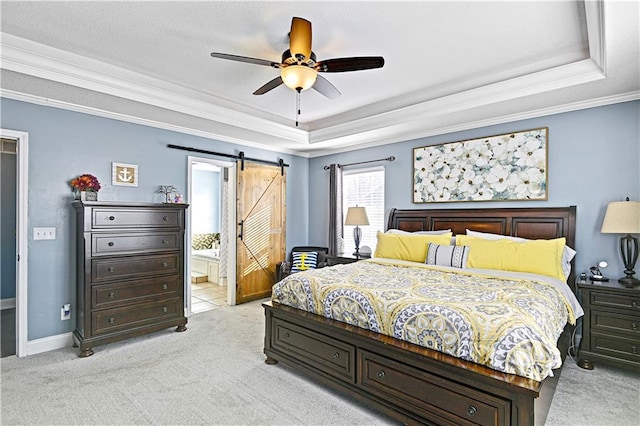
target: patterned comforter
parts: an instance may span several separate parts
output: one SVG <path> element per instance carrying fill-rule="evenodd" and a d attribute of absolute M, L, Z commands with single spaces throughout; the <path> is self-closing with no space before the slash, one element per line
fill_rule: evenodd
<path fill-rule="evenodd" d="M 273 301 L 401 339 L 505 372 L 541 381 L 561 365 L 561 355 L 555 344 L 567 322 L 574 324 L 576 317 L 582 315 L 582 310 L 571 292 L 560 287 L 568 287 L 558 280 L 531 274 L 516 274 L 498 271 L 456 269 L 385 259 L 375 259 L 305 271 L 290 275 L 274 286 L 272 296 Z"/>

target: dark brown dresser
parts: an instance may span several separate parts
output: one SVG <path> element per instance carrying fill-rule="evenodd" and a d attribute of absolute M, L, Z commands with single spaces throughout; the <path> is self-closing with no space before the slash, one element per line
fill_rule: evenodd
<path fill-rule="evenodd" d="M 73 334 L 75 343 L 80 347 L 80 357 L 92 356 L 94 346 L 145 334 L 176 326 L 176 331 L 185 331 L 187 320 L 184 314 L 184 284 L 185 280 L 184 259 L 185 204 L 160 204 L 75 201 L 73 205 L 75 210 L 77 241 L 77 279 L 76 328 Z"/>
<path fill-rule="evenodd" d="M 601 362 L 640 371 L 640 287 L 628 288 L 613 279 L 607 282 L 575 281 L 581 296 L 581 303 L 585 312 L 582 322 L 582 340 L 580 346 L 578 365 L 584 368 L 593 369 L 593 361 Z"/>

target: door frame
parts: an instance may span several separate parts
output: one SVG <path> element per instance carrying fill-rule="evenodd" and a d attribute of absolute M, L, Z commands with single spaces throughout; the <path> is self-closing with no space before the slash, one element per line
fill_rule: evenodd
<path fill-rule="evenodd" d="M 16 247 L 17 254 L 16 263 L 16 357 L 28 356 L 28 298 L 27 274 L 28 270 L 28 252 L 27 248 L 28 242 L 28 132 L 0 128 L 0 137 L 15 139 L 17 143 L 16 209 Z"/>
<path fill-rule="evenodd" d="M 235 239 L 236 231 L 236 162 L 232 162 L 202 157 L 188 156 L 187 159 L 188 166 L 187 167 L 188 174 L 187 183 L 187 203 L 191 202 L 193 195 L 193 190 L 192 171 L 194 163 L 206 163 L 223 168 L 227 170 L 228 180 L 227 179 L 228 191 L 227 233 L 229 240 L 227 246 L 227 304 L 231 306 L 236 305 L 236 243 Z M 186 233 L 185 262 L 185 305 L 187 317 L 191 315 L 191 284 L 190 280 L 191 262 L 191 246 L 192 208 L 187 209 Z"/>

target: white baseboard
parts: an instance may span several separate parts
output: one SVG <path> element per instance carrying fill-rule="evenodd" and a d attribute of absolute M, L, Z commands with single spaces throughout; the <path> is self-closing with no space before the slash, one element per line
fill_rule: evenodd
<path fill-rule="evenodd" d="M 0 299 L 0 310 L 11 309 L 16 307 L 16 299 L 15 297 L 13 298 L 8 298 Z"/>
<path fill-rule="evenodd" d="M 73 345 L 73 333 L 71 332 L 28 341 L 27 346 L 27 355 L 33 355 L 49 351 L 70 347 Z"/>

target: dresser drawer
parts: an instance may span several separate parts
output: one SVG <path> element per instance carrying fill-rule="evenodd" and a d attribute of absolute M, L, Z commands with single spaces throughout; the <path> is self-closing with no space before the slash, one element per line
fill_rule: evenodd
<path fill-rule="evenodd" d="M 634 334 L 636 338 L 640 338 L 640 316 L 621 314 L 596 310 L 591 310 L 591 329 L 595 331 L 618 333 L 628 333 L 632 339 Z"/>
<path fill-rule="evenodd" d="M 156 275 L 172 275 L 181 273 L 181 253 L 168 254 L 148 256 L 135 256 L 119 258 L 92 259 L 92 267 L 91 274 L 93 283 L 104 282 L 119 279 L 131 279 Z"/>
<path fill-rule="evenodd" d="M 335 340 L 329 337 L 291 324 L 278 318 L 273 319 L 272 347 L 276 350 L 281 349 L 294 356 L 300 361 L 335 377 L 355 384 L 355 347 L 340 341 Z"/>
<path fill-rule="evenodd" d="M 140 304 L 133 306 L 96 311 L 91 312 L 91 318 L 92 334 L 97 335 L 105 333 L 115 332 L 120 329 L 124 330 L 146 325 L 170 318 L 182 316 L 184 311 L 180 297 Z"/>
<path fill-rule="evenodd" d="M 589 302 L 592 307 L 609 307 L 623 309 L 629 309 L 640 314 L 640 297 L 631 297 L 626 294 L 607 293 L 595 290 L 590 292 L 590 298 Z"/>
<path fill-rule="evenodd" d="M 182 276 L 177 276 L 161 277 L 134 281 L 125 283 L 96 285 L 92 286 L 92 308 L 97 309 L 124 305 L 134 303 L 140 303 L 152 298 L 169 298 L 176 297 L 182 294 L 182 289 L 183 283 Z"/>
<path fill-rule="evenodd" d="M 459 385 L 393 360 L 362 350 L 358 354 L 362 370 L 359 374 L 359 385 L 365 388 L 370 392 L 391 400 L 402 406 L 408 404 L 423 412 L 425 417 L 439 424 L 449 424 L 464 425 L 469 424 L 498 425 L 509 424 L 511 406 L 510 402 L 494 396 L 482 393 L 474 389 Z"/>
<path fill-rule="evenodd" d="M 123 253 L 129 253 L 152 252 L 179 250 L 182 245 L 182 233 L 177 232 L 173 233 L 125 234 L 92 234 L 92 255 L 96 256 Z"/>
<path fill-rule="evenodd" d="M 591 332 L 591 351 L 596 353 L 608 355 L 614 357 L 628 360 L 636 362 L 640 362 L 640 340 L 616 335 L 602 335 L 596 332 Z"/>
<path fill-rule="evenodd" d="M 120 228 L 179 227 L 181 226 L 182 211 L 179 209 L 168 209 L 164 210 L 137 208 L 131 208 L 127 209 L 119 208 L 106 208 L 94 207 L 92 213 L 92 222 L 93 228 Z"/>

